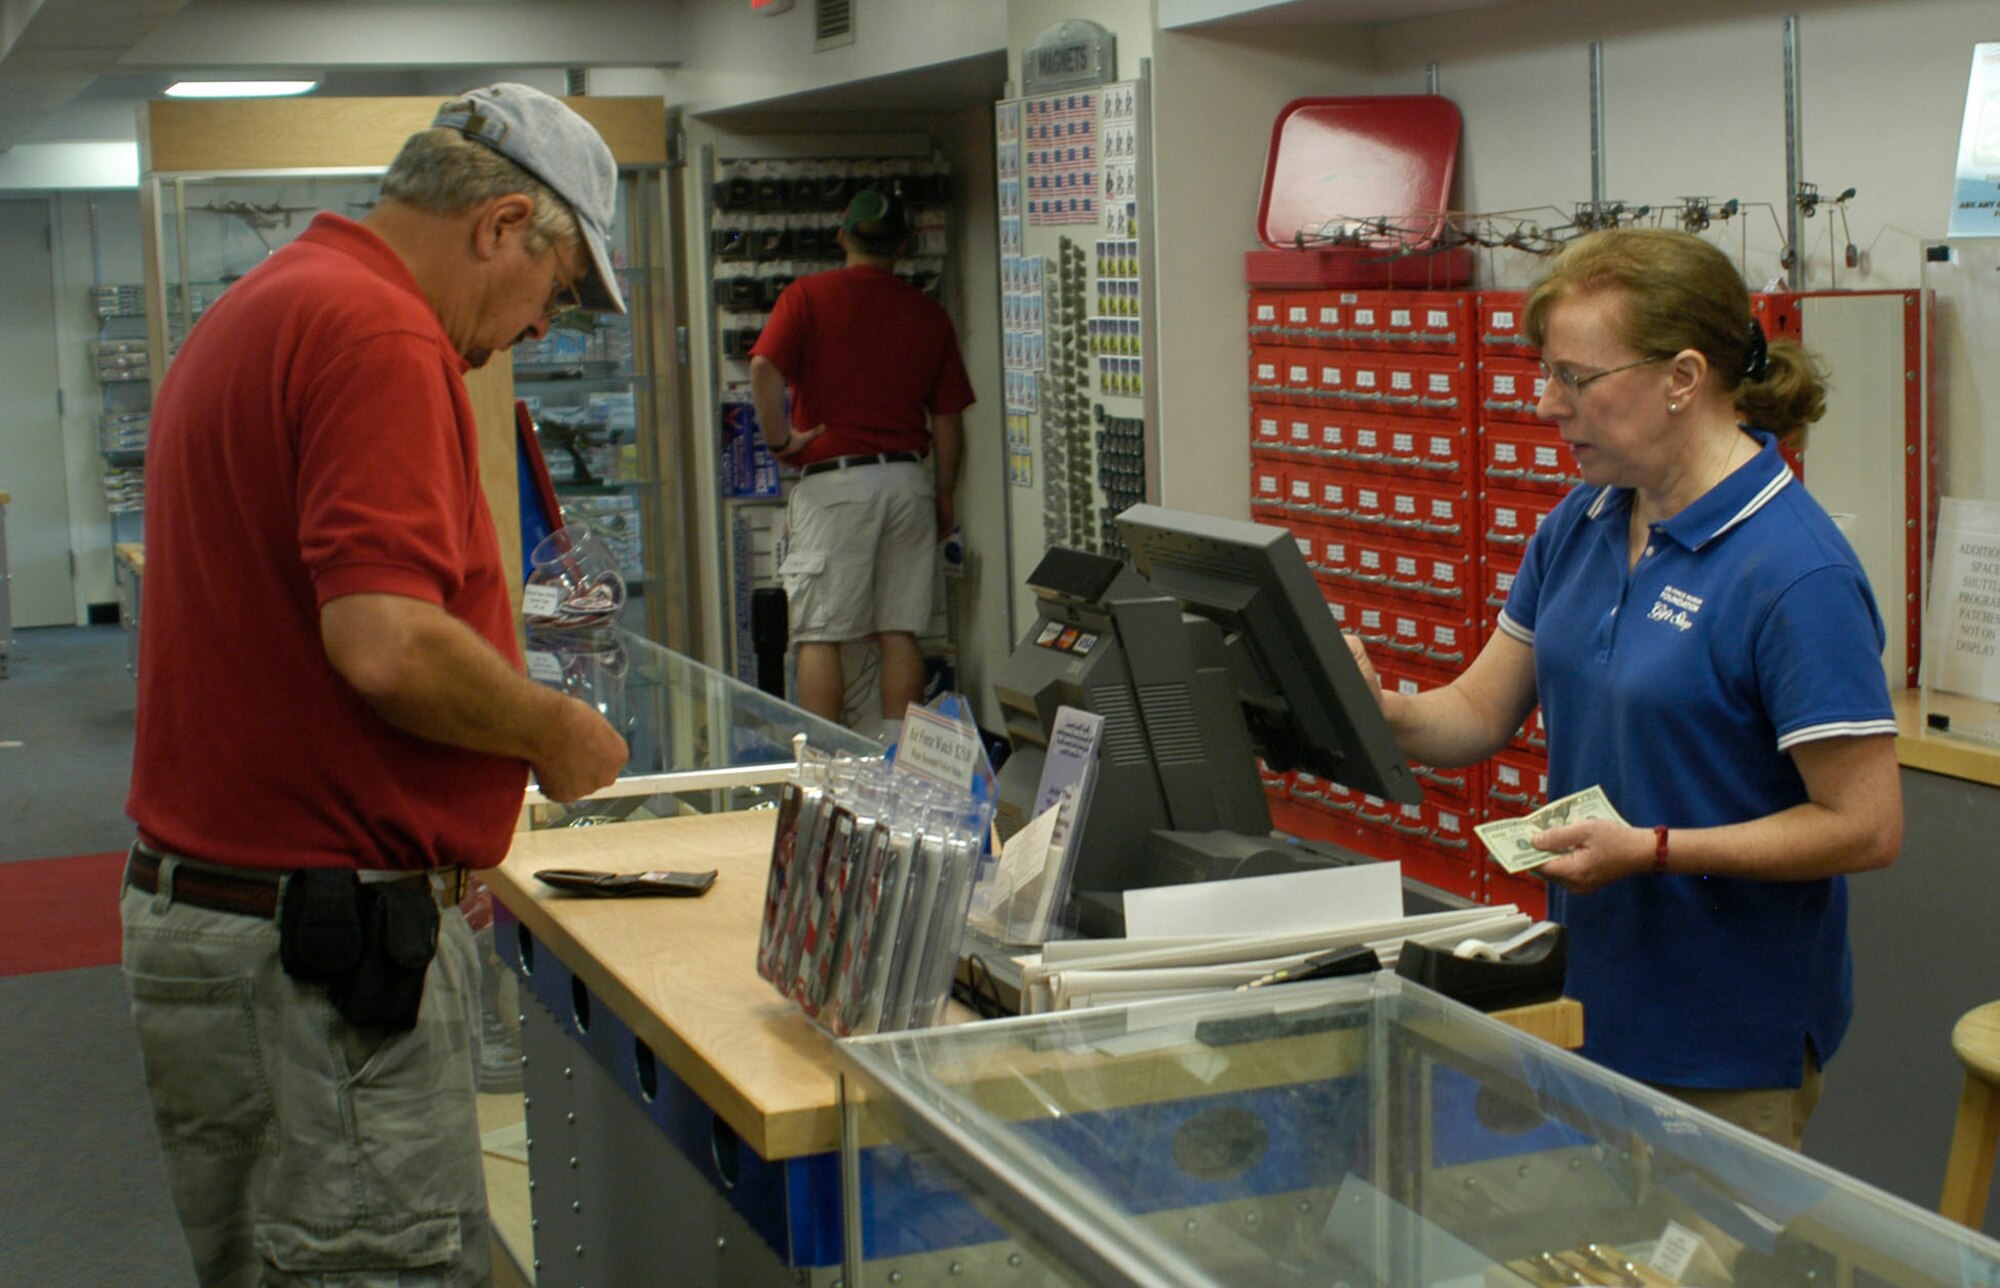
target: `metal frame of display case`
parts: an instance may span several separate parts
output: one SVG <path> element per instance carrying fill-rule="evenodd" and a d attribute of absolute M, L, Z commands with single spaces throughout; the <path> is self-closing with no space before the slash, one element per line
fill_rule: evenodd
<path fill-rule="evenodd" d="M 1564 1260 L 1588 1242 L 1634 1264 L 1640 1283 L 1672 1283 L 1643 1264 L 1670 1222 L 1703 1238 L 1689 1283 L 2000 1283 L 2000 1245 L 1389 974 L 1286 986 L 1253 1002 L 1231 993 L 840 1042 L 846 1283 L 988 1281 L 1004 1267 L 1011 1283 L 1221 1284 L 1633 1282 L 1622 1274 L 1549 1279 L 1536 1269 L 1540 1252 Z"/>

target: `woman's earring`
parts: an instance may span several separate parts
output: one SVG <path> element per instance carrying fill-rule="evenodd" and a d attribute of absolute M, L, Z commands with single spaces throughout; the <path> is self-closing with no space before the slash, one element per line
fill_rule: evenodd
<path fill-rule="evenodd" d="M 1670 412 L 1677 413 L 1681 405 L 1677 402 L 1670 402 L 1669 407 Z"/>

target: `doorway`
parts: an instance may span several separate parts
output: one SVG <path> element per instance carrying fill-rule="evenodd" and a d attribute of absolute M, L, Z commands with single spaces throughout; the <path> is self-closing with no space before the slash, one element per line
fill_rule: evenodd
<path fill-rule="evenodd" d="M 50 202 L 45 199 L 0 199 L 0 492 L 9 493 L 7 542 L 13 624 L 18 627 L 76 624 L 65 457 L 59 401 Z"/>

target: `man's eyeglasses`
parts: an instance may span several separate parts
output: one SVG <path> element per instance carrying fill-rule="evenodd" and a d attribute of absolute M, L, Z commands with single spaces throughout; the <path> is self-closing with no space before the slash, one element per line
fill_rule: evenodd
<path fill-rule="evenodd" d="M 1565 393 L 1572 397 L 1578 396 L 1592 384 L 1608 376 L 1637 367 L 1664 360 L 1663 355 L 1654 355 L 1612 368 L 1581 375 L 1567 368 L 1552 367 L 1545 361 L 1539 363 L 1540 372 L 1544 379 L 1561 387 Z"/>
<path fill-rule="evenodd" d="M 576 284 L 558 277 L 543 310 L 543 315 L 551 319 L 572 311 L 582 308 L 581 298 Z"/>

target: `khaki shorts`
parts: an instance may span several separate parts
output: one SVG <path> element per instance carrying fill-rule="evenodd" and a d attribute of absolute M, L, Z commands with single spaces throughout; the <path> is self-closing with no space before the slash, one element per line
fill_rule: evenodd
<path fill-rule="evenodd" d="M 922 462 L 896 462 L 820 472 L 801 479 L 794 487 L 789 504 L 790 546 L 778 573 L 787 594 L 792 640 L 801 643 L 845 642 L 884 632 L 918 634 L 931 622 L 937 555 L 935 495 L 931 474 Z"/>

